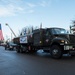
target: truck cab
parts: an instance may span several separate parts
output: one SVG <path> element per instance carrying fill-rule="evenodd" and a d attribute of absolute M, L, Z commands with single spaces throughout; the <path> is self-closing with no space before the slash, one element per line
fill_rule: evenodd
<path fill-rule="evenodd" d="M 62 28 L 53 28 L 51 30 L 52 31 L 52 36 L 53 36 L 52 40 L 51 40 L 51 56 L 55 58 L 56 57 L 56 58 L 60 58 L 62 56 L 62 54 L 65 54 L 65 53 L 70 53 L 70 51 L 74 51 L 75 50 L 75 35 L 74 34 L 69 34 L 69 33 L 67 33 L 67 31 L 65 29 L 62 29 Z M 58 50 L 60 50 L 59 52 Z M 56 48 L 57 48 L 57 49 Z M 57 50 L 58 49 L 58 50 Z M 58 56 L 58 57 L 57 57 Z"/>

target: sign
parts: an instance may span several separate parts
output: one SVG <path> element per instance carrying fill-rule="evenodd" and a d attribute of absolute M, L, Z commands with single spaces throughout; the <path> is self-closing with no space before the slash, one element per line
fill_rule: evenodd
<path fill-rule="evenodd" d="M 20 36 L 20 43 L 27 43 L 27 37 L 26 36 L 22 36 L 21 38 Z"/>

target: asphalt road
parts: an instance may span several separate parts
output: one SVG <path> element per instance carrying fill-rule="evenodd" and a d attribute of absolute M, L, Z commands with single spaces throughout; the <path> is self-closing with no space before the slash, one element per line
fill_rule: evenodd
<path fill-rule="evenodd" d="M 38 52 L 34 54 L 28 54 L 22 53 L 24 54 L 18 53 L 15 51 L 4 50 L 4 47 L 0 47 L 0 75 L 75 75 L 75 56 L 73 57 L 67 56 L 63 56 L 62 59 L 56 60 L 58 59 L 52 59 L 50 56 L 50 54 L 41 52 Z"/>

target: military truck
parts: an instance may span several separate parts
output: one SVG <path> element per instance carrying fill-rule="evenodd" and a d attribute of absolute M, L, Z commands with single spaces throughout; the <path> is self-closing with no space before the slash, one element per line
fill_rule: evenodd
<path fill-rule="evenodd" d="M 35 52 L 40 49 L 43 49 L 43 51 L 48 52 L 49 52 L 52 58 L 57 58 L 55 59 L 61 58 L 63 54 L 71 53 L 69 52 L 71 51 L 75 51 L 75 35 L 73 34 L 69 34 L 65 29 L 61 28 L 54 27 L 56 28 L 52 27 L 54 28 L 46 28 L 36 29 L 32 31 L 34 32 L 27 34 L 26 34 L 23 36 L 18 37 L 13 39 L 14 43 L 17 44 L 16 51 L 18 52 L 22 52 L 20 53 L 25 52 Z"/>

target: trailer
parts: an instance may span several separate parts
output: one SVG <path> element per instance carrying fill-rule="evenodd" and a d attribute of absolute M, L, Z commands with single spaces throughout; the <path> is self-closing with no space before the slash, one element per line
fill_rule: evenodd
<path fill-rule="evenodd" d="M 75 35 L 73 34 L 66 33 L 68 32 L 64 29 L 62 28 L 58 28 L 56 27 L 54 28 L 46 28 L 36 29 L 32 31 L 32 33 L 25 34 L 24 36 L 17 37 L 13 39 L 13 41 L 16 45 L 17 43 L 16 51 L 19 52 L 23 53 L 24 52 L 35 52 L 40 49 L 43 49 L 44 52 L 49 52 L 52 58 L 61 58 L 63 54 L 71 53 L 69 52 L 71 51 L 75 51 Z"/>

